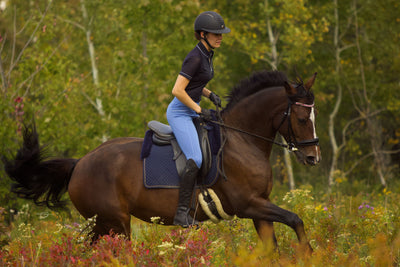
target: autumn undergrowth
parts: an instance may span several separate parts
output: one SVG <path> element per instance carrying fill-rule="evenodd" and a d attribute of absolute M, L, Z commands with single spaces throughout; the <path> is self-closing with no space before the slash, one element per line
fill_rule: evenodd
<path fill-rule="evenodd" d="M 329 194 L 319 194 L 310 186 L 301 188 L 287 192 L 277 190 L 272 198 L 274 203 L 298 214 L 303 220 L 310 243 L 314 250 L 312 255 L 306 255 L 298 243 L 294 231 L 283 224 L 275 223 L 275 231 L 278 242 L 278 249 L 260 242 L 255 231 L 251 220 L 236 218 L 216 224 L 209 222 L 202 223 L 198 229 L 187 229 L 171 226 L 163 226 L 158 217 L 152 218 L 153 224 L 145 223 L 133 218 L 131 239 L 118 235 L 103 236 L 97 243 L 93 244 L 86 237 L 92 223 L 84 220 L 72 208 L 72 214 L 68 216 L 47 210 L 40 210 L 27 204 L 14 217 L 10 224 L 6 224 L 4 219 L 11 211 L 0 207 L 0 266 L 400 266 L 400 191 L 394 192 L 387 189 L 380 189 L 372 193 L 359 193 L 355 195 L 343 195 L 340 190 L 334 190 Z"/>

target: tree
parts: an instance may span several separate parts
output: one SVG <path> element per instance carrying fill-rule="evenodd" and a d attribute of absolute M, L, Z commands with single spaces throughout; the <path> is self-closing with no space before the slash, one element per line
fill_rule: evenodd
<path fill-rule="evenodd" d="M 331 188 L 335 183 L 335 175 L 347 176 L 358 167 L 367 163 L 370 156 L 374 158 L 373 165 L 382 186 L 386 186 L 387 182 L 384 176 L 388 174 L 387 165 L 389 161 L 385 158 L 388 152 L 384 150 L 383 146 L 386 142 L 383 129 L 378 116 L 387 110 L 385 101 L 392 101 L 386 97 L 393 94 L 377 88 L 383 83 L 376 81 L 382 78 L 383 71 L 375 68 L 380 64 L 381 58 L 374 61 L 370 60 L 387 48 L 371 41 L 374 35 L 382 31 L 371 30 L 370 16 L 380 18 L 387 17 L 380 12 L 387 12 L 387 8 L 383 11 L 382 7 L 391 5 L 387 3 L 365 2 L 359 4 L 354 0 L 351 5 L 340 5 L 334 0 L 335 20 L 335 28 L 333 41 L 335 49 L 335 82 L 337 86 L 336 103 L 330 115 L 329 126 L 329 135 L 332 148 L 332 159 L 328 182 Z M 339 113 L 339 108 L 342 104 L 343 84 L 347 90 L 346 98 L 351 101 L 346 100 L 345 105 L 342 109 L 339 125 L 343 125 L 341 135 L 342 143 L 338 146 L 336 140 L 338 134 L 335 130 L 335 119 Z M 345 157 L 348 153 L 354 154 L 355 151 L 358 155 L 352 155 L 352 162 L 346 166 L 338 167 L 338 160 Z M 343 19 L 339 21 L 339 12 Z M 365 63 L 366 59 L 369 63 L 367 68 Z M 358 112 L 358 116 L 354 115 L 354 110 Z M 385 77 L 381 82 L 385 83 Z M 370 146 L 366 146 L 369 142 Z"/>
<path fill-rule="evenodd" d="M 242 15 L 230 21 L 234 30 L 232 32 L 233 37 L 230 41 L 234 51 L 237 51 L 246 55 L 250 58 L 251 66 L 251 71 L 260 67 L 274 70 L 278 69 L 285 70 L 291 74 L 295 71 L 288 66 L 295 66 L 301 61 L 311 62 L 314 60 L 310 48 L 313 43 L 320 38 L 327 29 L 327 20 L 323 17 L 318 19 L 314 17 L 312 10 L 307 7 L 307 1 L 278 1 L 264 0 L 248 5 L 243 1 L 238 1 L 231 8 L 236 10 L 240 9 Z M 295 186 L 292 163 L 289 152 L 284 150 L 284 158 L 290 187 L 292 190 Z M 302 70 L 302 75 L 308 75 L 306 71 Z"/>

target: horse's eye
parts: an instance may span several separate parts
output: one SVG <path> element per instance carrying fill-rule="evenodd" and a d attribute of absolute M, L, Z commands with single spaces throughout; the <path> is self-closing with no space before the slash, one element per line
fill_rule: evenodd
<path fill-rule="evenodd" d="M 298 119 L 299 123 L 304 124 L 306 124 L 307 120 L 308 119 Z"/>

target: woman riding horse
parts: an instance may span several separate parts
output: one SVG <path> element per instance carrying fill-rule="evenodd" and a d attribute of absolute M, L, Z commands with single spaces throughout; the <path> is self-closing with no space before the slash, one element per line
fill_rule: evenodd
<path fill-rule="evenodd" d="M 211 187 L 219 199 L 226 214 L 251 219 L 261 239 L 266 241 L 275 240 L 273 222 L 283 223 L 291 227 L 296 233 L 300 243 L 306 250 L 311 251 L 304 229 L 303 221 L 295 214 L 272 204 L 269 198 L 273 182 L 271 165 L 269 159 L 275 135 L 278 131 L 288 143 L 289 147 L 303 164 L 316 165 L 321 158 L 315 126 L 316 118 L 314 96 L 311 90 L 316 74 L 306 82 L 290 83 L 282 72 L 259 72 L 242 82 L 231 91 L 226 108 L 222 110 L 222 131 L 226 140 L 223 150 L 222 165 L 227 179 L 219 178 Z M 5 170 L 13 182 L 12 191 L 23 197 L 34 200 L 36 204 L 46 205 L 53 208 L 66 206 L 61 198 L 66 190 L 77 210 L 86 218 L 91 218 L 96 215 L 96 223 L 93 228 L 95 241 L 100 235 L 113 233 L 126 235 L 129 239 L 131 230 L 131 215 L 150 223 L 152 217 L 159 217 L 165 226 L 174 224 L 174 219 L 179 197 L 179 189 L 149 189 L 145 187 L 143 176 L 144 167 L 141 157 L 143 138 L 128 137 L 109 140 L 79 159 L 44 159 L 35 128 L 26 128 L 23 145 L 13 160 L 5 160 Z M 207 215 L 200 207 L 194 217 L 199 221 L 209 220 Z M 196 196 L 200 193 L 197 189 Z"/>
<path fill-rule="evenodd" d="M 222 34 L 230 32 L 230 29 L 226 27 L 223 19 L 217 12 L 207 11 L 200 14 L 196 19 L 194 24 L 195 36 L 200 41 L 196 46 L 186 57 L 172 91 L 174 98 L 168 107 L 167 112 L 167 118 L 178 143 L 187 159 L 186 166 L 180 181 L 179 202 L 174 220 L 174 225 L 179 225 L 186 227 L 198 223 L 189 215 L 190 207 L 189 207 L 192 194 L 197 177 L 202 164 L 202 153 L 196 128 L 193 122 L 193 118 L 201 116 L 207 120 L 211 120 L 211 114 L 209 110 L 200 107 L 199 104 L 202 95 L 206 96 L 217 105 L 221 106 L 221 100 L 217 95 L 206 88 L 207 83 L 212 79 L 214 74 L 213 61 L 214 49 L 220 47 L 222 39 Z"/>

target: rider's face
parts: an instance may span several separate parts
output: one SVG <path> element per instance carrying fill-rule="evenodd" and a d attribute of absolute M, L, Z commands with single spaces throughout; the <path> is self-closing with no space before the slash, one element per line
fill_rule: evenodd
<path fill-rule="evenodd" d="M 207 33 L 206 37 L 211 46 L 213 46 L 215 48 L 219 48 L 221 44 L 222 40 L 223 39 L 222 34 L 209 33 Z"/>

